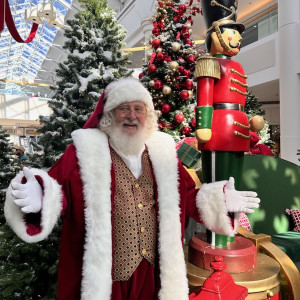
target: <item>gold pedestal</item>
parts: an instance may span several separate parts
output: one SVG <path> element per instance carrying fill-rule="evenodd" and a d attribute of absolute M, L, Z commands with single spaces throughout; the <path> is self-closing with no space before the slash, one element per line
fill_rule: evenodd
<path fill-rule="evenodd" d="M 241 273 L 231 273 L 231 275 L 236 284 L 246 287 L 248 289 L 248 293 L 247 300 L 257 300 L 268 299 L 268 298 L 276 295 L 280 290 L 280 267 L 278 263 L 273 259 L 266 255 L 261 253 L 257 253 L 257 267 L 253 270 Z M 185 247 L 185 253 L 187 268 L 187 273 L 190 290 L 190 292 L 199 292 L 201 287 L 203 283 L 210 275 L 213 271 L 206 270 L 195 266 L 187 261 L 188 254 L 187 252 L 189 247 Z"/>

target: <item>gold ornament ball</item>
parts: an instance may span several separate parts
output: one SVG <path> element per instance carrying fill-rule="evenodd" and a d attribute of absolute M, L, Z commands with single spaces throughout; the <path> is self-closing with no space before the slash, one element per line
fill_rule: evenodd
<path fill-rule="evenodd" d="M 186 28 L 190 29 L 191 28 L 191 24 L 189 23 L 185 25 L 186 27 Z"/>
<path fill-rule="evenodd" d="M 156 53 L 158 53 L 162 52 L 162 48 L 157 48 L 156 51 Z"/>
<path fill-rule="evenodd" d="M 171 94 L 172 90 L 169 86 L 165 85 L 162 90 L 162 91 L 164 95 L 168 95 Z"/>
<path fill-rule="evenodd" d="M 253 116 L 249 121 L 250 126 L 250 130 L 253 131 L 257 132 L 261 131 L 264 127 L 265 122 L 264 121 L 263 117 L 259 116 Z"/>
<path fill-rule="evenodd" d="M 152 87 L 154 86 L 154 80 L 150 80 L 149 82 L 149 86 Z"/>
<path fill-rule="evenodd" d="M 147 52 L 147 55 L 146 53 L 147 60 L 150 60 L 152 55 L 152 52 Z"/>
<path fill-rule="evenodd" d="M 194 49 L 193 54 L 195 57 L 196 60 L 199 56 L 199 53 L 196 49 L 195 51 Z"/>
<path fill-rule="evenodd" d="M 181 46 L 181 44 L 177 42 L 173 42 L 171 46 L 172 51 L 177 52 L 180 50 Z"/>
<path fill-rule="evenodd" d="M 193 90 L 188 90 L 189 98 L 192 98 L 193 96 Z"/>
<path fill-rule="evenodd" d="M 171 61 L 173 62 L 170 62 L 169 66 L 170 70 L 175 71 L 179 68 L 179 64 L 175 61 Z"/>
<path fill-rule="evenodd" d="M 189 29 L 189 34 L 191 37 L 192 33 L 192 29 Z"/>

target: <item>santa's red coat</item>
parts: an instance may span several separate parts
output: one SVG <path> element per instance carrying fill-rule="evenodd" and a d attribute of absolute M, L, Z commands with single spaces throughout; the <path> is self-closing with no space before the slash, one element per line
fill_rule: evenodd
<path fill-rule="evenodd" d="M 72 135 L 74 144 L 68 147 L 65 153 L 48 173 L 40 170 L 34 170 L 35 174 L 41 178 L 44 188 L 44 194 L 40 228 L 29 222 L 24 222 L 24 215 L 18 207 L 14 205 L 10 187 L 8 191 L 5 206 L 5 213 L 8 223 L 21 238 L 28 242 L 36 242 L 45 238 L 49 235 L 61 213 L 64 217 L 60 248 L 58 287 L 58 299 L 64 299 L 110 300 L 112 281 L 111 271 L 112 267 L 112 203 L 114 196 L 115 179 L 107 136 L 98 129 L 84 129 L 75 131 Z M 152 165 L 158 215 L 158 247 L 161 288 L 159 292 L 159 298 L 163 300 L 181 300 L 188 299 L 188 287 L 182 243 L 186 215 L 192 217 L 199 221 L 199 214 L 207 228 L 228 235 L 233 235 L 234 231 L 228 218 L 223 195 L 223 185 L 214 184 L 213 193 L 209 193 L 209 185 L 204 185 L 207 192 L 199 193 L 194 187 L 194 183 L 177 158 L 174 141 L 169 135 L 156 132 L 146 144 Z M 24 174 L 20 173 L 15 180 L 21 182 Z"/>

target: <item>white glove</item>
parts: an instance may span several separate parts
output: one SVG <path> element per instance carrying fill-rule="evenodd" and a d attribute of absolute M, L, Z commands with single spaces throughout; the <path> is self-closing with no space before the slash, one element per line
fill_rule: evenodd
<path fill-rule="evenodd" d="M 228 182 L 225 186 L 225 201 L 227 209 L 230 212 L 237 212 L 252 213 L 254 212 L 253 208 L 258 208 L 259 206 L 260 200 L 261 199 L 257 198 L 257 192 L 247 191 L 239 191 L 235 190 L 234 183 L 234 178 L 232 177 L 231 176 Z"/>
<path fill-rule="evenodd" d="M 21 184 L 13 180 L 11 184 L 13 190 L 11 193 L 14 198 L 17 199 L 13 201 L 17 206 L 21 207 L 21 211 L 24 213 L 36 213 L 40 211 L 42 207 L 42 203 L 43 193 L 42 188 L 36 179 L 32 171 L 29 168 L 25 167 L 23 169 L 23 173 L 27 180 L 26 184 Z"/>

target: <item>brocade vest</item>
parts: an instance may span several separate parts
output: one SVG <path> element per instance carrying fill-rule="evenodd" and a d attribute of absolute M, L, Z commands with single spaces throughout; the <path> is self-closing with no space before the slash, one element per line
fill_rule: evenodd
<path fill-rule="evenodd" d="M 112 148 L 112 160 L 115 171 L 116 187 L 113 205 L 113 281 L 125 281 L 129 279 L 144 257 L 153 267 L 155 264 L 155 260 L 157 248 L 157 225 L 154 193 L 152 169 L 147 150 L 142 153 L 142 174 L 137 180 L 127 166 L 118 154 Z"/>

